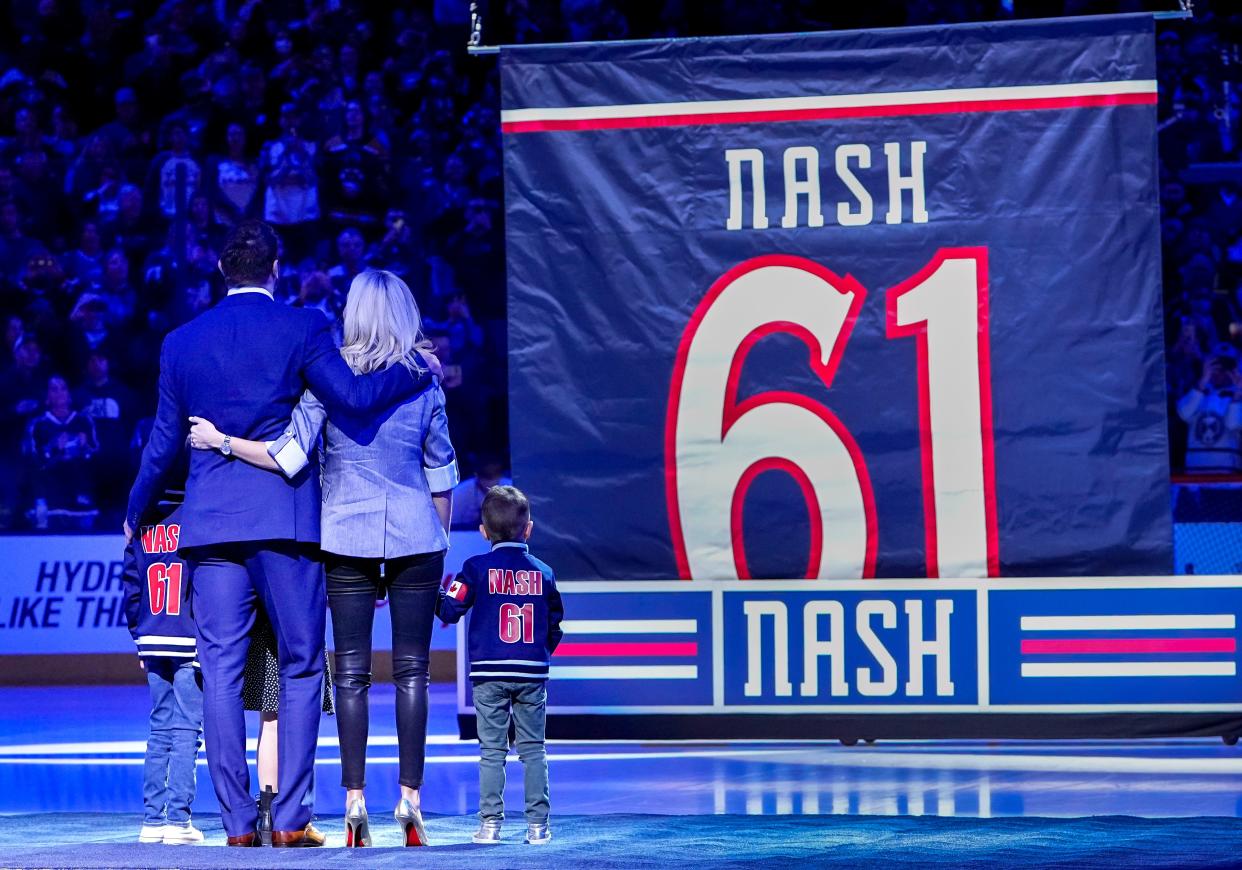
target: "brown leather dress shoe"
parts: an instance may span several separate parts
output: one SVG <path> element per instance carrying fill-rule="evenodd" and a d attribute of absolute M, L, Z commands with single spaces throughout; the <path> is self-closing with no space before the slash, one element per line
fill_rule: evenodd
<path fill-rule="evenodd" d="M 292 831 L 272 831 L 272 847 L 320 847 L 324 845 L 326 840 L 325 835 L 318 831 L 312 824 L 308 824 L 305 829 Z"/>
<path fill-rule="evenodd" d="M 229 836 L 227 839 L 227 846 L 244 847 L 250 847 L 258 845 L 255 832 L 251 832 L 236 836 Z"/>

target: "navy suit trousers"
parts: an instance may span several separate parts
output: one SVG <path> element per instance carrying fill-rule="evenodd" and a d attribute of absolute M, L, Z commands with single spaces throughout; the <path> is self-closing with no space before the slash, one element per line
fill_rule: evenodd
<path fill-rule="evenodd" d="M 223 826 L 230 837 L 254 831 L 258 812 L 251 791 L 245 748 L 245 723 L 242 698 L 243 673 L 257 604 L 261 603 L 269 616 L 276 636 L 280 675 L 278 796 L 273 806 L 273 829 L 287 831 L 303 829 L 311 820 L 313 805 L 314 763 L 322 701 L 326 600 L 324 573 L 315 547 L 290 541 L 261 541 L 209 545 L 186 550 L 185 558 L 192 567 L 193 610 L 198 632 L 198 654 L 202 666 L 204 699 L 204 732 L 209 770 L 222 811 Z"/>

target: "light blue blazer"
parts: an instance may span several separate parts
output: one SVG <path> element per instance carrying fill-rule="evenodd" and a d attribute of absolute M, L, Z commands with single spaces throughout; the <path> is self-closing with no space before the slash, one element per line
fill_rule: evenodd
<path fill-rule="evenodd" d="M 345 556 L 387 559 L 448 549 L 449 540 L 434 507 L 430 494 L 451 490 L 460 480 L 449 432 L 443 390 L 437 386 L 387 411 L 370 417 L 335 415 L 328 420 L 323 406 L 309 390 L 302 397 L 284 434 L 267 448 L 286 475 L 295 475 L 308 464 L 311 450 L 321 450 L 321 548 L 328 552 Z"/>

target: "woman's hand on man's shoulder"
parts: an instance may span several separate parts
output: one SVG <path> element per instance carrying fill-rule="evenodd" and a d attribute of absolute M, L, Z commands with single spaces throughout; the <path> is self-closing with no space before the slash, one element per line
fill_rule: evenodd
<path fill-rule="evenodd" d="M 429 348 L 419 347 L 417 351 L 421 358 L 423 364 L 431 373 L 437 382 L 441 381 L 443 377 L 443 367 L 433 351 Z"/>

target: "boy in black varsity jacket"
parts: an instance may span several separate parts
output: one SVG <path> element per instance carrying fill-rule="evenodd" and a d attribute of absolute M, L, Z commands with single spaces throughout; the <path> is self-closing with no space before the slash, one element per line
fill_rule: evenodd
<path fill-rule="evenodd" d="M 454 623 L 471 610 L 467 626 L 470 668 L 480 750 L 480 828 L 473 838 L 474 843 L 499 844 L 503 817 L 503 797 L 510 717 L 515 730 L 514 746 L 525 769 L 526 843 L 543 844 L 550 841 L 548 771 L 545 746 L 546 685 L 551 654 L 562 637 L 563 608 L 551 568 L 529 554 L 526 542 L 532 531 L 528 498 L 513 486 L 495 486 L 483 498 L 481 531 L 492 544 L 491 553 L 467 560 L 457 578 L 440 596 L 437 612 L 445 622 Z"/>
<path fill-rule="evenodd" d="M 189 611 L 188 570 L 177 554 L 180 532 L 180 493 L 169 495 L 145 515 L 126 550 L 124 559 L 125 609 L 128 626 L 137 646 L 140 662 L 146 673 L 151 696 L 150 728 L 146 751 L 143 788 L 144 819 L 139 838 L 142 843 L 188 844 L 202 842 L 203 834 L 191 823 L 191 806 L 196 793 L 196 762 L 202 735 L 203 699 L 202 680 L 196 655 L 195 624 Z"/>

